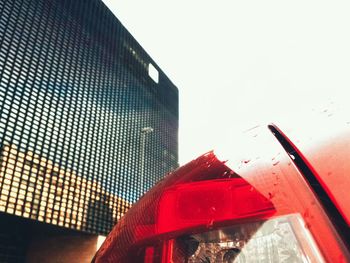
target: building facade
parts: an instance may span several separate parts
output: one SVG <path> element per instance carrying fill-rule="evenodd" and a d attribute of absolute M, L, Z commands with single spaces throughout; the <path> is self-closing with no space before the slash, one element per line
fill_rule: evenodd
<path fill-rule="evenodd" d="M 39 222 L 88 234 L 106 235 L 115 223 L 140 196 L 168 172 L 177 167 L 178 101 L 178 90 L 146 52 L 100 0 L 0 0 L 0 216 L 12 215 L 16 218 L 26 218 L 32 222 Z"/>

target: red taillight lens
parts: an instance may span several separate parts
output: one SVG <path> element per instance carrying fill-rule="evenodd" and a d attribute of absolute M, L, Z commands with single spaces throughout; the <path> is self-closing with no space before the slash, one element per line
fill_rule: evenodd
<path fill-rule="evenodd" d="M 248 218 L 255 217 L 264 218 L 264 216 L 273 214 L 274 210 L 273 204 L 266 198 L 253 188 L 251 185 L 241 178 L 235 178 L 226 180 L 206 181 L 179 185 L 171 188 L 165 191 L 162 196 L 159 203 L 158 215 L 156 224 L 158 233 L 164 233 L 202 226 L 210 227 L 215 223 L 226 221 L 234 221 L 243 218 Z"/>

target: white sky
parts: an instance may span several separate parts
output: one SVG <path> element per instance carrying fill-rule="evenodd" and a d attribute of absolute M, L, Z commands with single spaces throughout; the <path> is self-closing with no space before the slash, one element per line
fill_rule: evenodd
<path fill-rule="evenodd" d="M 123 0 L 104 0 L 105 3 L 177 86 L 180 94 L 180 121 L 179 148 L 180 165 L 209 150 L 225 146 L 227 138 L 238 138 L 241 131 L 261 123 L 272 122 L 277 118 L 293 119 L 310 109 L 321 106 L 339 98 L 348 104 L 350 84 L 350 1 L 316 1 L 296 0 L 292 1 L 274 0 L 219 1 L 179 0 L 175 1 L 161 0 Z M 237 145 L 236 150 L 243 145 Z"/>

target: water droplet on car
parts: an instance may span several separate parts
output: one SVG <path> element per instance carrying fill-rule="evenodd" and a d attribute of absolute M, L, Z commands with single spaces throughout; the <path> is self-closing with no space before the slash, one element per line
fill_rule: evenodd
<path fill-rule="evenodd" d="M 273 166 L 277 166 L 275 165 L 279 164 L 280 161 L 277 161 L 273 163 Z"/>

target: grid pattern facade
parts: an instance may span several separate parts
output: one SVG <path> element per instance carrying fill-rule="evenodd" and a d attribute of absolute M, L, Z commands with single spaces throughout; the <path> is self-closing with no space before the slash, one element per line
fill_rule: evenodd
<path fill-rule="evenodd" d="M 0 0 L 0 212 L 11 214 L 69 228 L 92 233 L 107 234 L 113 225 L 139 197 L 165 174 L 177 166 L 178 96 L 178 90 L 123 26 L 99 0 Z M 154 81 L 148 74 L 149 67 L 154 67 L 158 73 L 158 81 Z"/>

